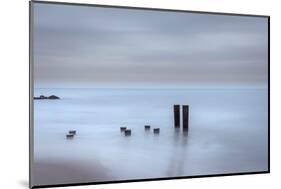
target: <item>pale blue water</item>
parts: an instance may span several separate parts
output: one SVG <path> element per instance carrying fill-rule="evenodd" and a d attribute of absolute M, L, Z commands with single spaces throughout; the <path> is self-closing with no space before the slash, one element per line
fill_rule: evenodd
<path fill-rule="evenodd" d="M 34 161 L 81 162 L 88 165 L 86 169 L 95 171 L 92 165 L 98 162 L 109 176 L 105 180 L 139 179 L 164 177 L 214 174 L 261 171 L 267 171 L 268 121 L 267 110 L 267 89 L 158 89 L 154 90 L 150 89 L 34 89 L 35 96 L 53 94 L 59 96 L 61 100 L 34 100 Z M 190 108 L 190 125 L 188 137 L 179 132 L 175 132 L 173 125 L 173 104 L 188 104 Z M 143 127 L 147 124 L 161 128 L 160 135 L 156 136 L 151 132 L 145 132 Z M 69 129 L 77 129 L 77 136 L 72 140 L 66 140 L 65 135 Z M 125 126 L 132 129 L 132 136 L 124 137 L 120 131 L 120 126 Z M 90 181 L 82 177 L 75 180 L 81 182 L 102 180 L 90 176 Z M 55 184 L 51 182 L 43 184 Z"/>

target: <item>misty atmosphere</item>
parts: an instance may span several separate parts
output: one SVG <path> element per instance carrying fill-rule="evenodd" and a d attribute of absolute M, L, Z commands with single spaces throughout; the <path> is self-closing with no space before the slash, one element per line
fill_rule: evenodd
<path fill-rule="evenodd" d="M 142 10 L 33 3 L 33 25 L 34 111 L 34 151 L 32 176 L 33 185 L 44 185 L 107 181 L 221 174 L 268 171 L 268 90 L 267 17 L 254 17 Z M 183 120 L 182 105 L 189 105 L 189 124 L 188 132 L 184 132 L 182 128 Z M 180 104 L 180 128 L 175 128 L 173 105 Z M 130 134 L 126 135 L 124 131 L 120 131 L 120 127 L 131 129 Z M 159 128 L 160 133 L 154 133 L 154 128 Z M 144 125 L 149 125 L 151 129 L 145 130 Z M 77 132 L 72 135 L 69 131 Z"/>

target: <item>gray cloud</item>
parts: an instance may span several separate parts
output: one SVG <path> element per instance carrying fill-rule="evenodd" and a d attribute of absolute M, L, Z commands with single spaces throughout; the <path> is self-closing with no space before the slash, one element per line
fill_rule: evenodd
<path fill-rule="evenodd" d="M 163 85 L 167 84 L 176 85 L 217 85 L 221 84 L 228 85 L 265 85 L 267 81 L 267 19 L 260 17 L 250 17 L 218 15 L 142 10 L 121 9 L 59 5 L 55 5 L 35 3 L 34 10 L 34 78 L 36 87 L 52 87 L 57 85 L 68 86 L 84 85 L 89 86 L 101 83 L 112 84 L 148 84 Z"/>

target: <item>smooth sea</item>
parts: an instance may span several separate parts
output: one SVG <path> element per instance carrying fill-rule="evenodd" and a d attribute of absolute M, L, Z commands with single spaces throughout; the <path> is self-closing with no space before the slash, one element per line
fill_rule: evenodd
<path fill-rule="evenodd" d="M 267 89 L 174 89 L 90 89 L 72 88 L 64 89 L 34 88 L 34 96 L 45 95 L 54 95 L 59 96 L 60 100 L 34 100 L 34 162 L 33 171 L 35 184 L 61 184 L 75 182 L 87 182 L 170 177 L 249 172 L 266 171 L 268 160 L 268 98 Z M 173 110 L 173 104 L 189 105 L 189 128 L 188 133 L 174 129 Z M 131 136 L 126 136 L 120 131 L 120 127 L 126 127 L 132 130 Z M 69 130 L 76 130 L 77 132 L 73 139 L 66 139 L 66 135 Z M 152 132 L 152 128 L 160 128 L 160 132 L 157 136 Z M 151 130 L 145 131 L 143 125 L 152 125 Z"/>

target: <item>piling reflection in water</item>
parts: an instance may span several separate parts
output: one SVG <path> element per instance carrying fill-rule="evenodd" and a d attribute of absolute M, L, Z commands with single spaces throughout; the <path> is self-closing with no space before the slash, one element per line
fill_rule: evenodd
<path fill-rule="evenodd" d="M 167 170 L 167 176 L 171 177 L 176 175 L 181 176 L 183 176 L 185 167 L 189 167 L 187 166 L 186 165 L 187 148 L 188 140 L 188 132 L 180 129 L 181 128 L 175 128 L 173 135 L 173 145 L 172 143 L 173 148 L 171 150 L 171 154 L 169 164 Z"/>

